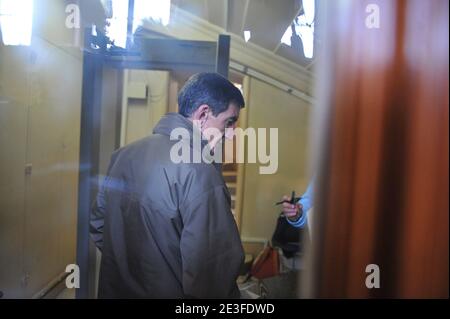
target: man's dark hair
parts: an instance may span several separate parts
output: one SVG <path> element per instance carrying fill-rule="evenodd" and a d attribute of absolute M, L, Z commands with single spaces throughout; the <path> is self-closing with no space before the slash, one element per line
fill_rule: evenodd
<path fill-rule="evenodd" d="M 242 109 L 245 105 L 243 97 L 239 89 L 228 80 L 217 73 L 199 73 L 190 77 L 178 94 L 178 99 L 179 113 L 185 117 L 189 117 L 198 107 L 204 104 L 208 105 L 211 109 L 214 116 L 227 110 L 231 102 Z"/>

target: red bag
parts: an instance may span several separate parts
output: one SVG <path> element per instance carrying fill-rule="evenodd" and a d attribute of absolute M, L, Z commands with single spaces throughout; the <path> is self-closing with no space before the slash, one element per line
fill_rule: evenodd
<path fill-rule="evenodd" d="M 257 256 L 254 262 L 250 271 L 250 274 L 254 277 L 258 279 L 262 279 L 278 275 L 279 273 L 279 258 L 278 251 L 269 245 Z"/>

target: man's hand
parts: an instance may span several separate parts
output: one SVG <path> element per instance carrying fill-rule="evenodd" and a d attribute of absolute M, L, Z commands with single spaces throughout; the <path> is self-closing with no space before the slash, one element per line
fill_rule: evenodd
<path fill-rule="evenodd" d="M 301 215 L 301 210 L 303 207 L 302 205 L 298 203 L 292 204 L 290 202 L 291 198 L 285 195 L 282 199 L 284 202 L 282 203 L 283 211 L 284 216 L 289 219 L 289 220 L 294 221 L 298 220 Z"/>

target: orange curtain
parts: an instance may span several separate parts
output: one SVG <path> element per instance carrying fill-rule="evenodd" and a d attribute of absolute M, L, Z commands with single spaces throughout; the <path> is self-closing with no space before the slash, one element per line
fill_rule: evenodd
<path fill-rule="evenodd" d="M 448 96 L 449 66 L 449 7 L 448 0 L 398 0 L 342 1 L 326 1 L 319 22 L 323 32 L 323 50 L 319 59 L 321 67 L 318 77 L 317 94 L 321 111 L 322 133 L 315 213 L 318 219 L 314 240 L 313 297 L 367 298 L 372 297 L 403 298 L 448 298 L 449 212 L 449 100 Z M 365 284 L 367 264 L 378 264 L 380 272 L 380 288 L 368 289 Z M 373 10 L 375 4 L 379 10 L 379 29 L 368 21 Z"/>

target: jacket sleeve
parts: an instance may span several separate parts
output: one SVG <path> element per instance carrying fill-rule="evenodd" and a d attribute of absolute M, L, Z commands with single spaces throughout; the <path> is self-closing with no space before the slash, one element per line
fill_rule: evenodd
<path fill-rule="evenodd" d="M 184 225 L 180 244 L 182 260 L 183 281 L 183 289 L 186 296 L 196 298 L 239 298 L 240 294 L 236 282 L 244 256 L 242 246 L 236 224 L 233 217 L 230 206 L 230 196 L 225 186 L 221 185 L 207 191 L 192 200 L 180 209 Z"/>
<path fill-rule="evenodd" d="M 109 176 L 112 168 L 115 162 L 118 152 L 116 152 L 111 156 L 111 160 L 105 177 L 102 182 L 98 193 L 96 199 L 93 204 L 90 217 L 90 232 L 91 238 L 95 244 L 98 249 L 102 250 L 103 244 L 103 234 L 104 220 L 106 212 L 106 202 L 105 193 L 108 186 Z"/>
<path fill-rule="evenodd" d="M 103 233 L 105 210 L 106 204 L 105 199 L 104 188 L 103 184 L 100 190 L 97 195 L 96 199 L 92 208 L 90 219 L 90 230 L 91 238 L 97 247 L 102 251 L 103 243 Z"/>

